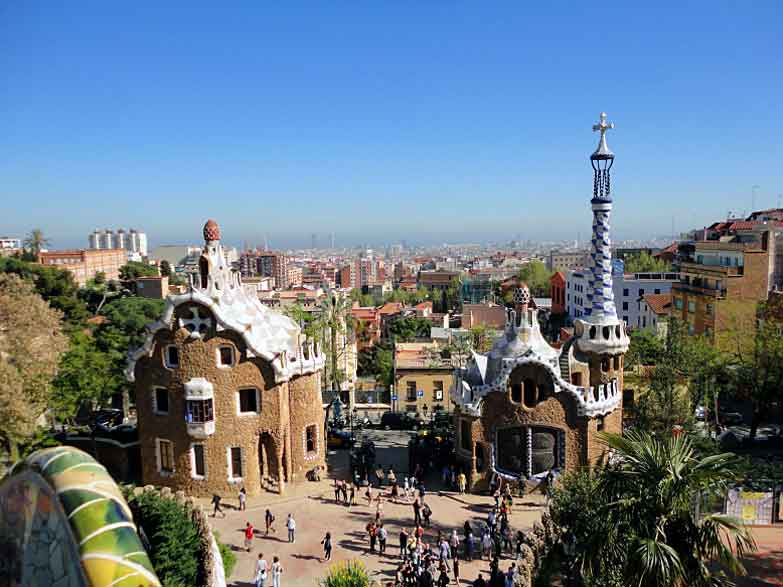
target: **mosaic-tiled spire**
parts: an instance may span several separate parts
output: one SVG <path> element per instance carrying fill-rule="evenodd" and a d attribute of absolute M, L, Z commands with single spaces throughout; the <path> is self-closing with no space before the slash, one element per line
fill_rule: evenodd
<path fill-rule="evenodd" d="M 594 182 L 593 197 L 591 201 L 593 216 L 591 248 L 589 265 L 590 275 L 588 279 L 588 306 L 585 313 L 586 321 L 592 323 L 614 323 L 618 321 L 613 292 L 610 229 L 610 216 L 612 208 L 610 172 L 615 156 L 608 147 L 605 135 L 607 130 L 614 128 L 613 123 L 606 122 L 606 113 L 601 113 L 599 122 L 593 126 L 593 130 L 600 132 L 599 145 L 590 158 L 594 173 Z"/>

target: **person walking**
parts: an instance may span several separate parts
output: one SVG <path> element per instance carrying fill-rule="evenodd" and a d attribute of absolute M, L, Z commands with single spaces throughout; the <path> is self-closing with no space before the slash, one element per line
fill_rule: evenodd
<path fill-rule="evenodd" d="M 410 488 L 409 483 L 409 479 L 406 475 L 404 478 L 403 495 L 406 501 L 409 499 L 409 494 Z"/>
<path fill-rule="evenodd" d="M 266 585 L 268 565 L 264 557 L 263 553 L 259 553 L 258 558 L 256 564 L 255 583 L 255 587 L 265 587 Z"/>
<path fill-rule="evenodd" d="M 430 527 L 430 519 L 432 515 L 432 511 L 428 504 L 424 503 L 422 510 L 423 520 L 424 518 L 424 524 L 426 527 Z"/>
<path fill-rule="evenodd" d="M 325 536 L 321 543 L 323 545 L 324 553 L 324 561 L 329 561 L 331 558 L 332 545 L 330 532 L 326 532 Z"/>
<path fill-rule="evenodd" d="M 349 506 L 354 505 L 355 505 L 355 489 L 356 491 L 355 485 L 351 482 L 350 488 L 348 504 Z"/>
<path fill-rule="evenodd" d="M 339 480 L 335 478 L 334 483 L 334 489 L 335 503 L 339 503 L 340 499 L 341 489 L 341 485 Z"/>
<path fill-rule="evenodd" d="M 459 493 L 463 495 L 466 491 L 467 479 L 465 473 L 461 470 L 458 476 L 458 483 Z"/>
<path fill-rule="evenodd" d="M 244 546 L 247 552 L 251 551 L 252 542 L 254 535 L 254 529 L 251 523 L 247 521 L 244 533 Z"/>
<path fill-rule="evenodd" d="M 482 536 L 481 541 L 481 545 L 483 552 L 489 562 L 491 557 L 492 545 L 492 541 L 490 533 L 488 530 L 485 530 Z"/>
<path fill-rule="evenodd" d="M 407 558 L 407 552 L 408 534 L 405 529 L 406 528 L 402 527 L 399 536 L 399 540 L 400 556 L 404 562 Z"/>
<path fill-rule="evenodd" d="M 382 522 L 377 530 L 378 536 L 379 546 L 379 550 L 380 554 L 385 554 L 388 535 L 388 532 Z"/>
<path fill-rule="evenodd" d="M 454 580 L 457 586 L 460 582 L 460 566 L 459 557 L 454 557 L 453 562 L 453 570 Z"/>
<path fill-rule="evenodd" d="M 270 531 L 275 532 L 273 525 L 275 519 L 270 510 L 271 509 L 266 509 L 265 516 L 265 522 L 266 530 L 265 535 L 268 536 Z"/>
<path fill-rule="evenodd" d="M 213 505 L 213 512 L 212 517 L 216 517 L 217 513 L 221 513 L 225 519 L 225 513 L 220 506 L 221 498 L 219 494 L 214 494 L 211 501 Z"/>
<path fill-rule="evenodd" d="M 281 587 L 281 577 L 283 573 L 283 568 L 278 556 L 273 556 L 273 562 L 271 568 L 272 577 L 273 581 L 273 587 Z"/>
<path fill-rule="evenodd" d="M 473 551 L 473 536 L 471 532 L 465 536 L 464 542 L 465 554 L 465 560 L 468 562 L 472 561 Z"/>
<path fill-rule="evenodd" d="M 440 569 L 440 573 L 438 577 L 437 583 L 437 587 L 447 587 L 450 582 L 446 569 L 445 565 L 441 564 Z"/>
<path fill-rule="evenodd" d="M 288 540 L 291 544 L 295 542 L 295 537 L 296 523 L 293 515 L 289 513 L 287 520 L 286 525 L 288 532 Z"/>
<path fill-rule="evenodd" d="M 414 517 L 414 521 L 417 526 L 421 525 L 422 518 L 421 517 L 421 505 L 418 498 L 415 498 L 413 503 Z"/>
<path fill-rule="evenodd" d="M 377 538 L 377 529 L 376 525 L 374 521 L 371 521 L 367 524 L 366 529 L 368 535 L 370 546 L 370 552 L 375 552 L 375 546 Z"/>
<path fill-rule="evenodd" d="M 244 486 L 240 489 L 238 496 L 239 507 L 239 511 L 243 511 L 246 510 L 246 503 L 247 495 Z"/>
<path fill-rule="evenodd" d="M 459 539 L 456 528 L 454 529 L 449 539 L 449 545 L 452 552 L 454 556 L 458 556 Z"/>

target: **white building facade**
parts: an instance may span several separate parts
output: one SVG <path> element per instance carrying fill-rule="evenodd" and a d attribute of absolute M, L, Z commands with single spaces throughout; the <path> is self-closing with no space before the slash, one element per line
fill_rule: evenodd
<path fill-rule="evenodd" d="M 147 234 L 133 229 L 128 230 L 120 229 L 116 231 L 109 229 L 101 230 L 97 229 L 88 236 L 88 249 L 123 249 L 128 251 L 129 256 L 144 257 L 148 255 Z"/>
<path fill-rule="evenodd" d="M 646 294 L 670 294 L 672 284 L 679 281 L 679 274 L 674 272 L 666 273 L 652 273 L 616 274 L 613 277 L 613 292 L 618 316 L 629 328 L 642 328 L 642 303 L 641 298 Z M 591 303 L 586 293 L 590 290 L 588 283 L 590 273 L 586 271 L 570 271 L 566 277 L 566 311 L 572 319 L 580 318 L 585 315 L 585 310 L 590 307 Z"/>

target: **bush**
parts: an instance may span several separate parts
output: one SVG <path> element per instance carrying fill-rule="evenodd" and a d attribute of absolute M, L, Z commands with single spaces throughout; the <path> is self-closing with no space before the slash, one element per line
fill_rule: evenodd
<path fill-rule="evenodd" d="M 219 539 L 219 535 L 217 532 L 213 532 L 215 538 L 222 558 L 226 578 L 228 579 L 232 573 L 236 563 L 236 556 L 229 546 L 223 543 Z"/>
<path fill-rule="evenodd" d="M 136 496 L 130 495 L 129 503 L 134 514 L 135 521 L 146 536 L 150 545 L 148 554 L 157 575 L 164 587 L 192 587 L 203 583 L 200 576 L 200 563 L 203 546 L 196 527 L 186 509 L 175 501 L 164 498 L 153 492 Z"/>
<path fill-rule="evenodd" d="M 358 561 L 345 561 L 336 564 L 330 567 L 327 573 L 320 581 L 321 587 L 369 587 L 372 583 L 369 573 L 364 565 Z"/>

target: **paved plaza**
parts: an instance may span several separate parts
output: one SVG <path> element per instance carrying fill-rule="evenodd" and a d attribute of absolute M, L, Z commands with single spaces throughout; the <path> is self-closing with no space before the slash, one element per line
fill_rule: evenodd
<path fill-rule="evenodd" d="M 333 544 L 332 562 L 359 558 L 369 569 L 374 579 L 380 582 L 392 581 L 399 561 L 398 535 L 402 526 L 410 530 L 413 525 L 413 510 L 410 503 L 384 501 L 383 521 L 389 533 L 387 554 L 370 553 L 365 525 L 375 516 L 375 504 L 368 508 L 363 492 L 357 491 L 355 507 L 335 504 L 332 482 L 333 478 L 348 479 L 348 450 L 331 450 L 329 454 L 330 474 L 320 482 L 311 482 L 287 487 L 285 497 L 271 494 L 249 499 L 246 512 L 237 511 L 237 499 L 225 499 L 226 518 L 210 518 L 222 541 L 230 545 L 237 555 L 237 564 L 228 582 L 229 586 L 253 586 L 255 560 L 261 551 L 270 564 L 274 555 L 279 556 L 284 567 L 283 587 L 313 586 L 331 564 L 322 561 L 323 551 L 320 542 L 327 531 L 331 532 Z M 462 538 L 462 526 L 467 519 L 479 532 L 494 501 L 487 495 L 461 495 L 452 491 L 442 491 L 437 475 L 424 480 L 427 491 L 426 501 L 433 510 L 432 527 L 426 529 L 425 540 L 432 545 L 439 530 L 450 533 L 455 527 Z M 783 587 L 783 527 L 754 528 L 754 535 L 760 550 L 746 559 L 750 576 L 738 579 L 738 587 Z M 407 473 L 407 444 L 410 432 L 387 431 L 365 431 L 365 436 L 376 443 L 377 462 L 386 468 L 392 466 L 400 479 Z M 510 519 L 513 529 L 527 530 L 540 518 L 546 502 L 539 493 L 521 499 L 516 499 Z M 489 571 L 488 560 L 461 564 L 462 585 L 470 584 L 481 571 L 487 578 Z M 244 528 L 249 520 L 257 530 L 250 554 L 243 550 Z M 288 513 L 293 513 L 297 525 L 296 543 L 288 544 L 285 523 Z M 275 516 L 276 532 L 264 537 L 264 513 L 268 507 Z M 506 557 L 501 568 L 505 569 L 512 560 Z M 207 500 L 201 500 L 204 508 L 211 508 Z"/>
<path fill-rule="evenodd" d="M 413 525 L 413 509 L 410 503 L 384 502 L 383 521 L 389 535 L 386 555 L 371 554 L 365 526 L 375 515 L 375 504 L 368 508 L 363 492 L 356 492 L 356 506 L 348 507 L 335 503 L 332 482 L 333 477 L 348 479 L 348 454 L 345 449 L 329 453 L 330 470 L 328 479 L 288 487 L 285 496 L 272 495 L 249 499 L 246 512 L 236 511 L 236 499 L 227 499 L 226 518 L 217 517 L 211 520 L 222 541 L 232 546 L 237 554 L 238 561 L 228 585 L 243 586 L 253 585 L 254 567 L 258 554 L 262 552 L 270 564 L 273 556 L 279 556 L 284 567 L 283 586 L 288 587 L 313 586 L 316 579 L 325 573 L 330 564 L 321 562 L 323 552 L 320 542 L 327 531 L 331 532 L 333 544 L 332 562 L 358 558 L 369 568 L 376 581 L 393 581 L 395 571 L 400 560 L 398 535 L 402 527 L 410 529 Z M 456 528 L 462 537 L 462 525 L 469 519 L 477 532 L 494 502 L 488 495 L 461 495 L 452 491 L 438 493 L 439 479 L 425 479 L 427 491 L 426 501 L 433 511 L 432 527 L 426 529 L 425 540 L 433 544 L 438 530 L 449 531 Z M 377 461 L 387 467 L 391 464 L 400 478 L 406 473 L 408 433 L 368 431 L 368 435 L 376 441 Z M 541 517 L 545 499 L 537 494 L 515 502 L 510 521 L 513 529 L 528 529 Z M 485 560 L 461 565 L 462 583 L 472 582 L 480 571 L 488 577 L 489 563 Z M 244 527 L 249 520 L 257 530 L 251 553 L 243 551 Z M 294 514 L 297 527 L 295 544 L 288 543 L 285 523 L 288 513 Z M 264 514 L 267 507 L 275 514 L 275 533 L 264 536 Z M 204 508 L 209 507 L 208 500 L 203 500 Z"/>

